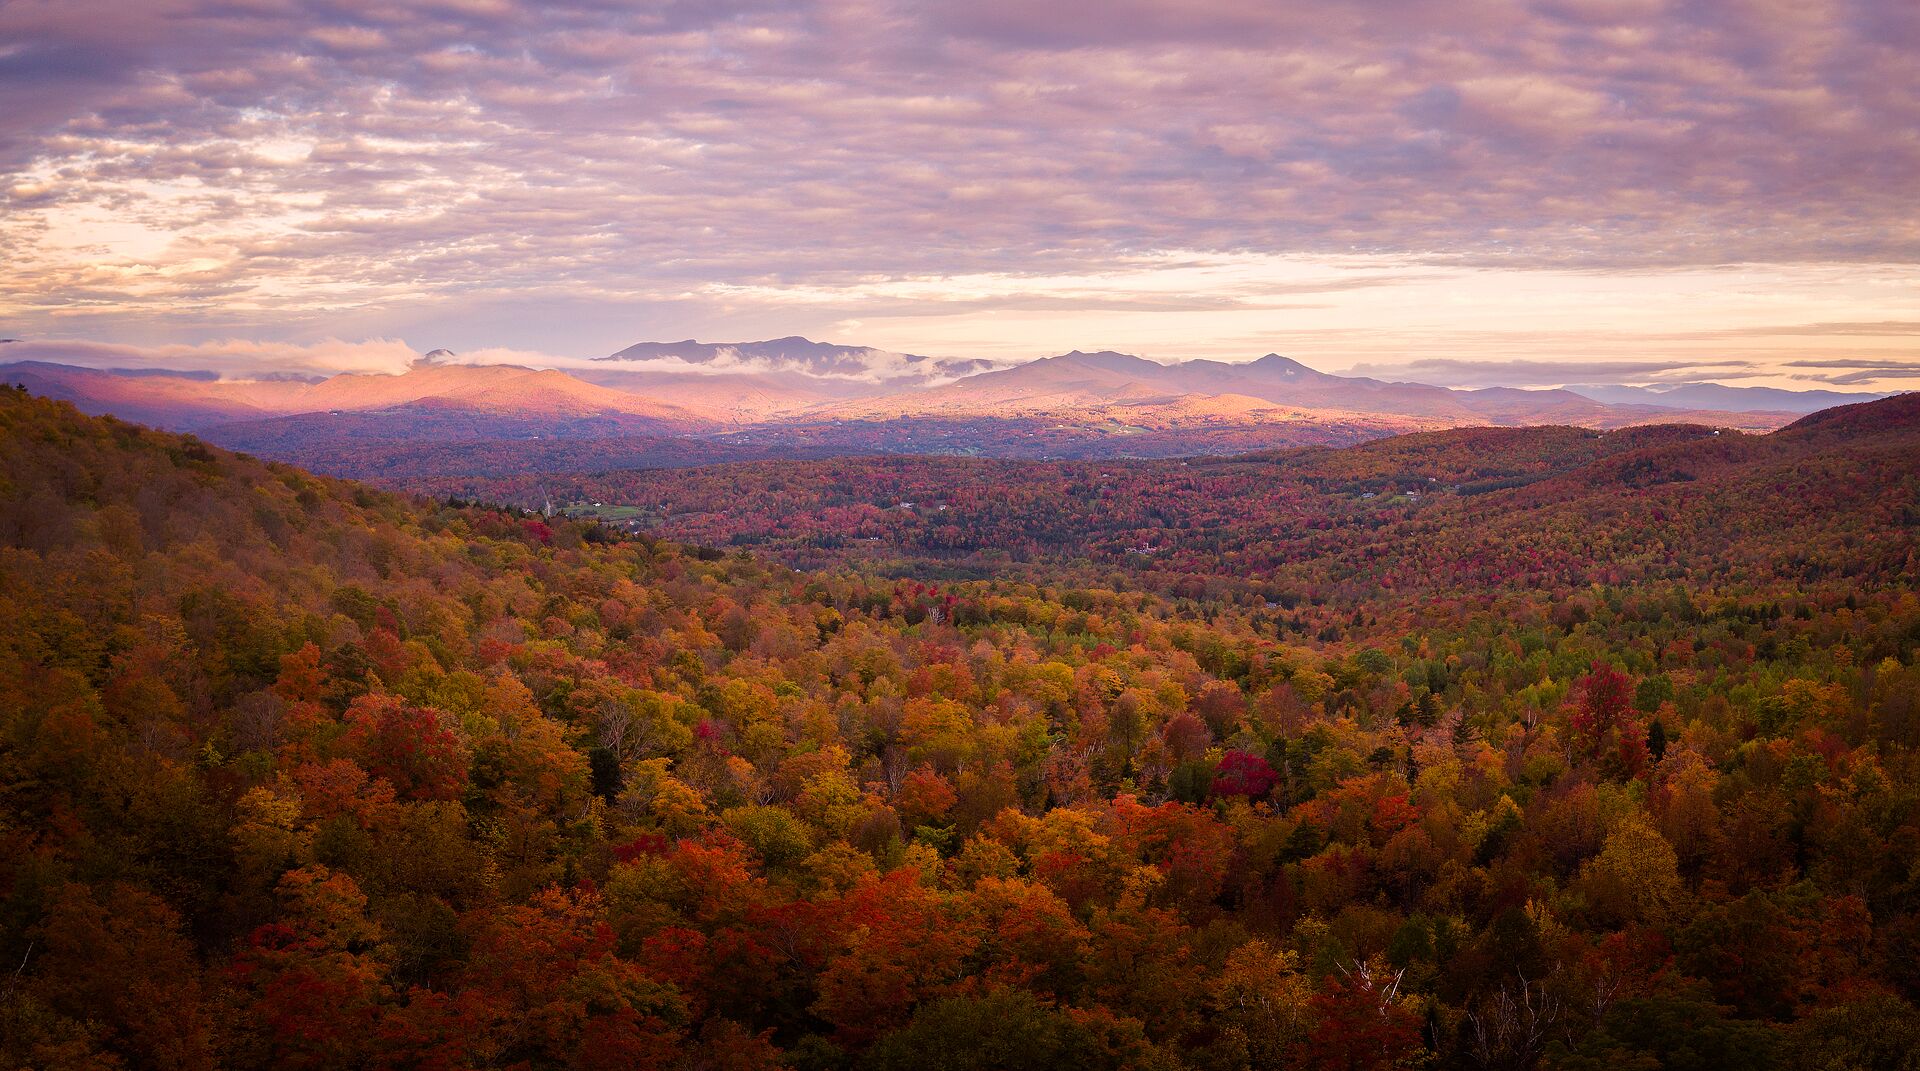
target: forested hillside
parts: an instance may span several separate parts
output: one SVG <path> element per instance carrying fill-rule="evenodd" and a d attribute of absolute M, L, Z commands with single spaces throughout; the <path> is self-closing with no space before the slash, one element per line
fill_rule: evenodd
<path fill-rule="evenodd" d="M 1185 548 L 1184 575 L 1259 573 L 1260 599 L 1153 590 L 1125 568 L 1045 567 L 950 583 L 881 576 L 850 564 L 804 573 L 739 550 L 707 550 L 501 509 L 442 505 L 305 474 L 0 390 L 0 878 L 0 1065 L 9 1068 L 862 1068 L 1912 1068 L 1920 1037 L 1920 597 L 1914 590 L 1913 404 L 1899 400 L 1817 416 L 1767 438 L 1659 431 L 1488 434 L 1475 469 L 1418 437 L 1354 451 L 1194 465 L 1181 501 L 1287 537 Z M 1316 498 L 1238 501 L 1242 490 L 1293 464 Z M 1104 493 L 1100 467 L 1057 467 L 1074 495 L 1140 503 L 1144 491 Z M 1203 526 L 1162 511 L 1151 532 Z"/>
<path fill-rule="evenodd" d="M 1677 582 L 1696 590 L 1775 591 L 1822 585 L 1909 584 L 1920 567 L 1920 394 L 1820 414 L 1774 434 L 1750 435 L 1675 424 L 1600 433 L 1576 428 L 1462 429 L 1394 437 L 1344 449 L 1311 448 L 1216 459 L 1044 463 L 966 459 L 862 458 L 721 465 L 685 471 L 622 471 L 583 476 L 429 480 L 413 485 L 429 493 L 538 505 L 551 500 L 682 540 L 755 549 L 802 568 L 857 563 L 898 576 L 960 578 L 1017 575 L 1050 584 L 1070 575 L 1190 597 L 1278 603 L 1284 627 L 1326 627 L 1325 614 L 1295 608 L 1325 604 L 1371 616 L 1412 608 L 1407 597 L 1482 598 L 1496 593 Z"/>

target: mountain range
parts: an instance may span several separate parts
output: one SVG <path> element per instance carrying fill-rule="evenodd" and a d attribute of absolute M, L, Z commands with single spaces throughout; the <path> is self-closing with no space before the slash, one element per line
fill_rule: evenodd
<path fill-rule="evenodd" d="M 599 448 L 626 467 L 750 457 L 909 453 L 1028 457 L 1187 456 L 1296 445 L 1342 444 L 1412 431 L 1472 426 L 1570 425 L 1598 430 L 1675 421 L 1760 431 L 1776 428 L 1811 410 L 1882 396 L 1697 385 L 1660 389 L 1606 384 L 1549 390 L 1466 389 L 1329 374 L 1273 352 L 1244 364 L 1201 359 L 1167 363 L 1110 351 L 1075 351 L 1007 367 L 979 359 L 936 358 L 790 337 L 751 343 L 642 343 L 567 370 L 462 363 L 451 351 L 433 350 L 399 374 L 345 373 L 319 379 L 282 376 L 235 380 L 199 370 L 94 369 L 32 360 L 0 365 L 0 378 L 95 413 L 202 435 L 217 443 L 349 475 L 425 466 L 539 468 L 541 451 L 515 450 L 510 444 L 552 439 L 574 444 L 563 451 L 568 469 L 591 468 Z"/>
<path fill-rule="evenodd" d="M 1765 387 L 1736 387 L 1713 383 L 1691 383 L 1668 386 L 1579 385 L 1567 387 L 1569 391 L 1605 404 L 1650 405 L 1681 409 L 1774 410 L 1801 413 L 1811 413 L 1835 406 L 1882 398 L 1887 395 L 1823 390 L 1795 391 Z"/>

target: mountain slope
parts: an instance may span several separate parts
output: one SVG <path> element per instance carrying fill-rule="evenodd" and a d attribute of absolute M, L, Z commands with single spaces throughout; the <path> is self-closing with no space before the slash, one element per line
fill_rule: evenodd
<path fill-rule="evenodd" d="M 880 388 L 854 381 L 825 380 L 796 372 L 740 373 L 672 372 L 590 368 L 573 371 L 573 376 L 587 382 L 656 400 L 721 424 L 756 424 L 775 421 L 835 400 L 868 395 Z"/>
<path fill-rule="evenodd" d="M 295 381 L 243 382 L 223 381 L 208 373 L 150 371 L 133 374 L 33 361 L 0 365 L 0 382 L 24 386 L 38 395 L 69 401 L 89 414 L 107 414 L 159 427 L 190 429 L 238 420 L 254 419 L 280 412 L 301 394 L 306 385 Z"/>
<path fill-rule="evenodd" d="M 667 473 L 632 472 L 542 477 L 543 492 L 636 508 L 641 523 L 670 538 L 755 546 L 810 568 L 847 561 L 918 562 L 968 575 L 1042 574 L 1069 561 L 1128 570 L 1144 583 L 1171 588 L 1190 581 L 1218 590 L 1244 586 L 1361 603 L 1387 592 L 1573 591 L 1590 585 L 1679 581 L 1771 587 L 1805 584 L 1887 585 L 1920 571 L 1920 394 L 1824 412 L 1767 435 L 1748 435 L 1683 424 L 1638 426 L 1605 432 L 1571 427 L 1463 428 L 1396 436 L 1341 448 L 1320 447 L 1181 461 L 1017 462 L 941 459 L 763 462 Z M 427 481 L 433 491 L 524 502 L 533 481 Z"/>
<path fill-rule="evenodd" d="M 528 419 L 612 415 L 647 418 L 665 424 L 697 425 L 698 419 L 682 409 L 632 393 L 591 384 L 557 370 L 540 370 L 504 365 L 419 364 L 400 375 L 339 375 L 314 385 L 298 396 L 296 411 L 364 411 L 416 404 Z"/>
<path fill-rule="evenodd" d="M 0 365 L 0 380 L 24 385 L 38 393 L 74 402 L 81 410 L 181 430 L 206 430 L 220 425 L 263 421 L 307 414 L 353 413 L 414 407 L 436 411 L 443 420 L 455 413 L 469 413 L 477 423 L 502 419 L 525 425 L 600 417 L 624 427 L 661 431 L 697 429 L 709 422 L 691 411 L 641 395 L 588 383 L 559 371 L 503 365 L 461 365 L 422 361 L 398 375 L 344 373 L 315 382 L 226 380 L 195 375 L 131 374 L 40 363 Z"/>
<path fill-rule="evenodd" d="M 1274 353 L 1243 365 L 1199 359 L 1166 364 L 1112 351 L 1089 353 L 1075 351 L 1011 368 L 978 374 L 938 387 L 819 407 L 811 415 L 866 419 L 975 412 L 1064 414 L 1099 405 L 1151 401 L 1167 402 L 1189 395 L 1235 395 L 1261 399 L 1276 405 L 1341 414 L 1407 418 L 1438 426 L 1563 423 L 1594 428 L 1679 419 L 1766 430 L 1792 419 L 1784 413 L 1681 412 L 1650 405 L 1612 406 L 1569 391 L 1497 388 L 1469 391 L 1324 373 Z"/>

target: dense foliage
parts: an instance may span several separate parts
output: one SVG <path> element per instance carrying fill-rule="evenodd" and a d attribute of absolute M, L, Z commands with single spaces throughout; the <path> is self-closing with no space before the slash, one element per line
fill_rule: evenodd
<path fill-rule="evenodd" d="M 1911 413 L 1896 405 L 1767 440 L 1657 442 L 1561 464 L 1559 447 L 1508 465 L 1539 482 L 1440 503 L 1383 505 L 1383 522 L 1257 579 L 1335 633 L 1277 631 L 1267 603 L 1161 593 L 1093 569 L 1037 561 L 1015 576 L 937 584 L 846 568 L 798 574 L 762 558 L 627 537 L 595 523 L 408 500 L 7 393 L 0 402 L 0 913 L 0 1059 L 6 1067 L 1333 1068 L 1912 1068 L 1920 1036 L 1920 596 L 1913 590 L 1913 493 Z M 1477 584 L 1512 543 L 1613 556 Z M 1742 520 L 1732 506 L 1672 491 L 1723 480 L 1805 509 Z M 1364 509 L 1369 456 L 1352 450 L 1313 463 L 1358 468 L 1336 493 Z M 1823 506 L 1856 502 L 1862 480 L 1880 480 L 1879 496 L 1843 517 Z M 1646 523 L 1672 533 L 1672 555 L 1639 544 Z M 1181 501 L 1235 511 L 1198 485 Z"/>
<path fill-rule="evenodd" d="M 1683 425 L 1600 432 L 1569 428 L 1474 429 L 1403 436 L 1345 449 L 1308 449 L 1234 458 L 1091 463 L 867 458 L 722 466 L 675 472 L 614 472 L 591 476 L 421 481 L 414 486 L 435 494 L 541 505 L 551 501 L 689 542 L 748 547 L 806 569 L 857 561 L 891 576 L 952 579 L 1017 576 L 1047 585 L 1069 575 L 1204 600 L 1276 605 L 1278 628 L 1325 630 L 1327 614 L 1294 611 L 1301 602 L 1404 623 L 1412 594 L 1478 599 L 1512 591 L 1678 583 L 1695 592 L 1747 593 L 1799 586 L 1907 584 L 1920 568 L 1914 537 L 1920 522 L 1920 394 L 1813 416 L 1784 431 L 1760 437 Z"/>
<path fill-rule="evenodd" d="M 1040 458 L 1170 457 L 1231 454 L 1273 447 L 1355 443 L 1422 426 L 1419 422 L 1399 417 L 1320 414 L 1279 422 L 1166 418 L 1149 406 L 1095 407 L 1066 414 L 1005 417 L 913 417 L 890 419 L 822 419 L 679 436 L 640 431 L 606 419 L 478 417 L 471 412 L 412 406 L 376 412 L 310 414 L 217 425 L 202 430 L 209 440 L 233 449 L 257 451 L 325 474 L 385 482 L 486 479 L 599 470 L 660 468 L 766 459 L 820 458 L 874 454 Z"/>

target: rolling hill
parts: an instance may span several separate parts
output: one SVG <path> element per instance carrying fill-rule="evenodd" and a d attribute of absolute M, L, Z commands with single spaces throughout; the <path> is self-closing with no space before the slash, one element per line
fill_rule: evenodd
<path fill-rule="evenodd" d="M 605 472 L 525 478 L 417 480 L 412 485 L 429 493 L 523 503 L 542 500 L 604 503 L 644 530 L 683 540 L 755 548 L 806 568 L 862 562 L 910 572 L 975 577 L 1044 574 L 1067 565 L 1123 570 L 1146 586 L 1281 591 L 1349 601 L 1386 592 L 1459 594 L 1675 580 L 1751 585 L 1770 577 L 1796 583 L 1888 584 L 1920 569 L 1920 395 L 1906 395 L 1816 413 L 1770 434 L 1745 434 L 1677 423 L 1601 431 L 1569 427 L 1463 428 L 1394 436 L 1343 448 L 1316 447 L 1184 460 L 1023 461 L 947 458 L 857 458 L 753 462 L 666 472 Z"/>

